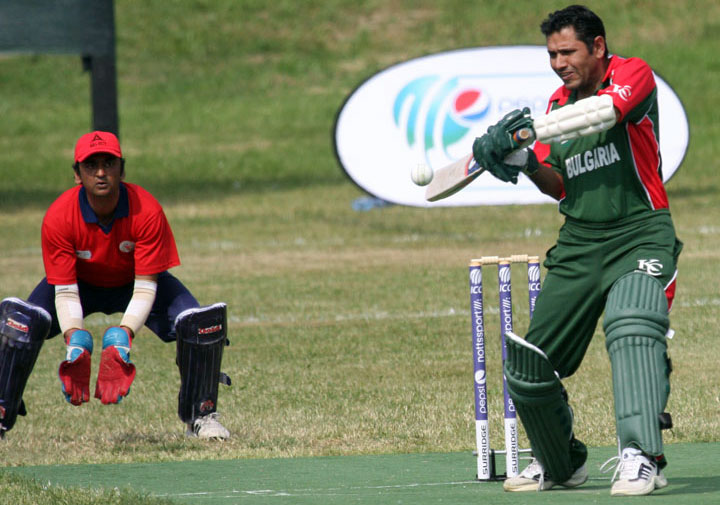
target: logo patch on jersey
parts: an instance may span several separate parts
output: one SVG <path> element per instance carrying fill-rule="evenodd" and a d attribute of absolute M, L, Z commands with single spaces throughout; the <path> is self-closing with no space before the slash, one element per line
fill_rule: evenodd
<path fill-rule="evenodd" d="M 131 241 L 124 241 L 119 244 L 119 250 L 124 253 L 129 253 L 133 251 L 135 247 L 135 243 Z"/>
<path fill-rule="evenodd" d="M 638 259 L 638 267 L 636 271 L 644 272 L 652 276 L 660 276 L 662 273 L 663 266 L 658 259 Z"/>
<path fill-rule="evenodd" d="M 613 142 L 609 143 L 611 144 L 599 146 L 581 153 L 573 155 L 565 160 L 566 172 L 569 179 L 606 166 L 620 160 L 621 158 Z"/>
<path fill-rule="evenodd" d="M 632 88 L 630 85 L 626 85 L 620 86 L 622 85 L 613 84 L 610 92 L 615 94 L 625 101 L 628 101 L 632 93 Z"/>
<path fill-rule="evenodd" d="M 80 259 L 86 260 L 90 260 L 92 258 L 92 254 L 91 251 L 87 250 L 76 250 L 76 257 Z"/>

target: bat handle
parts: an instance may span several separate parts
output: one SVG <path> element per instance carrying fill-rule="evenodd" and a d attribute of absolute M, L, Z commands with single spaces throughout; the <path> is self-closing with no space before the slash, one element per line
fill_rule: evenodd
<path fill-rule="evenodd" d="M 535 136 L 533 130 L 530 128 L 522 128 L 513 133 L 513 139 L 518 145 L 518 147 L 523 147 L 527 145 L 534 140 Z"/>

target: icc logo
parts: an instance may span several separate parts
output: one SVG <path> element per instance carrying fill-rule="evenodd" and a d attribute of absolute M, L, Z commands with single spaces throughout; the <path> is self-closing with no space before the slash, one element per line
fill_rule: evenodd
<path fill-rule="evenodd" d="M 632 93 L 632 86 L 628 85 L 621 86 L 616 84 L 613 84 L 612 92 L 618 95 L 622 100 L 627 101 L 630 97 Z"/>
<path fill-rule="evenodd" d="M 463 140 L 473 128 L 485 120 L 490 111 L 492 102 L 489 94 L 474 83 L 461 82 L 459 77 L 444 78 L 437 75 L 428 75 L 414 79 L 407 84 L 398 92 L 393 105 L 393 115 L 396 126 L 404 131 L 405 139 L 409 147 L 422 152 L 429 166 L 438 165 L 451 161 L 448 152 L 449 147 Z"/>

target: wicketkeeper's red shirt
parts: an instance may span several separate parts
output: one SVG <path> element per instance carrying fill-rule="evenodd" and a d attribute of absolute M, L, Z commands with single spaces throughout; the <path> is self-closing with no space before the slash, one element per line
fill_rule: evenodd
<path fill-rule="evenodd" d="M 108 227 L 101 226 L 87 199 L 84 188 L 77 186 L 64 192 L 49 208 L 42 223 L 42 245 L 43 259 L 48 283 L 53 285 L 72 284 L 78 280 L 102 287 L 116 287 L 131 283 L 137 275 L 151 275 L 159 273 L 180 264 L 175 241 L 169 224 L 161 206 L 151 194 L 139 186 L 122 182 L 119 201 L 112 224 Z"/>

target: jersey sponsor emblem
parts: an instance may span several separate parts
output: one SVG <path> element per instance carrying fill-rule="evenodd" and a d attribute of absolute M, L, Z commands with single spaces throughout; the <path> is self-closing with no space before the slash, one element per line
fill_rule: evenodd
<path fill-rule="evenodd" d="M 92 256 L 92 255 L 91 251 L 87 250 L 76 250 L 76 254 L 77 258 L 85 260 L 90 260 Z"/>
<path fill-rule="evenodd" d="M 119 244 L 119 250 L 124 253 L 129 253 L 133 251 L 135 247 L 135 243 L 131 241 L 124 241 Z"/>
<path fill-rule="evenodd" d="M 658 259 L 638 259 L 638 267 L 636 271 L 644 272 L 652 276 L 660 276 L 662 273 L 663 266 Z"/>
<path fill-rule="evenodd" d="M 613 84 L 610 92 L 615 94 L 625 101 L 628 101 L 632 93 L 632 86 L 628 85 L 622 85 Z"/>

